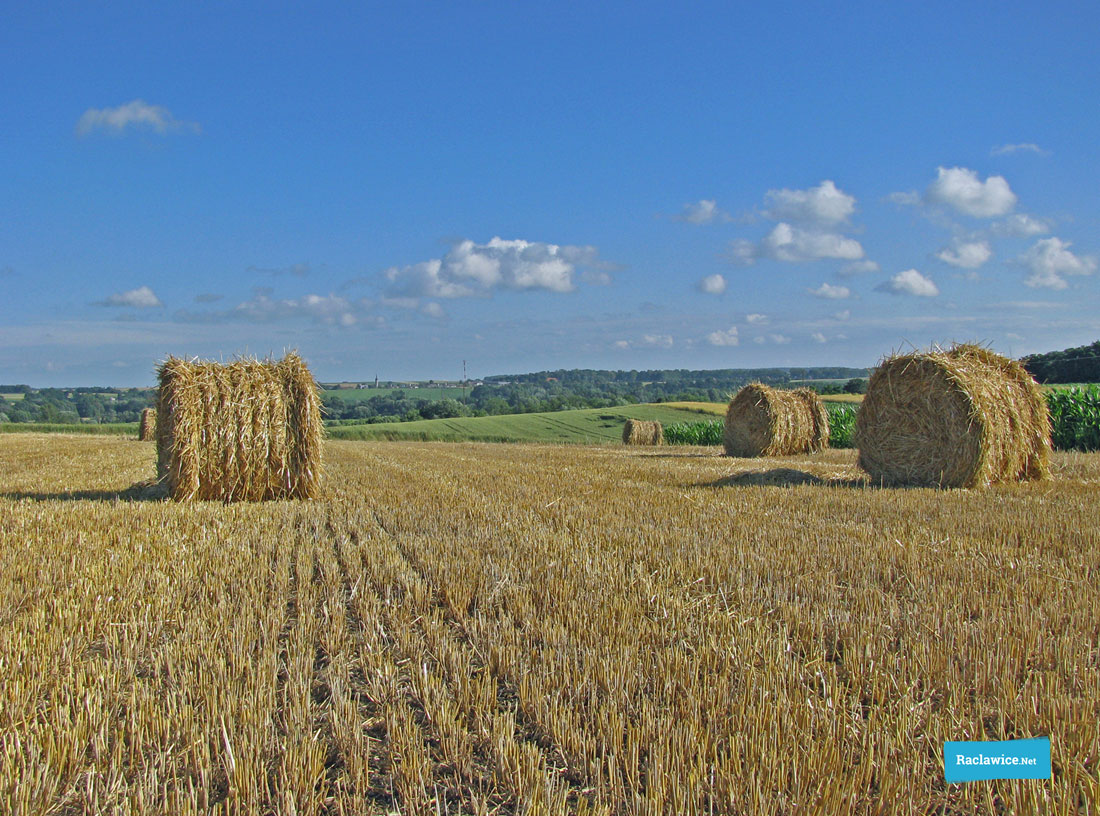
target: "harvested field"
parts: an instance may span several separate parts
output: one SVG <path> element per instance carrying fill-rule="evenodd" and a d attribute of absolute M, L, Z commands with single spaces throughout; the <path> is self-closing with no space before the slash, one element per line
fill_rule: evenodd
<path fill-rule="evenodd" d="M 1100 536 L 1094 518 L 1100 491 L 1100 454 L 1054 454 L 1052 480 L 965 491 L 872 489 L 848 450 L 770 460 L 732 461 L 708 449 L 328 442 L 326 486 L 320 500 L 230 504 L 170 502 L 146 483 L 153 469 L 148 446 L 108 437 L 4 435 L 0 445 L 0 813 L 760 813 L 1096 813 L 1100 794 L 1100 628 L 1094 593 L 1100 579 Z M 1046 735 L 1052 739 L 1054 779 L 1044 782 L 943 783 L 942 742 Z"/>

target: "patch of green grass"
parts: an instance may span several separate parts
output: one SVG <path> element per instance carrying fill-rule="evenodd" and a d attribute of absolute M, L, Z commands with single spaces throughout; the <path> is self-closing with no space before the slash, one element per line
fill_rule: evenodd
<path fill-rule="evenodd" d="M 481 417 L 472 417 L 339 426 L 327 429 L 328 437 L 335 439 L 380 440 L 523 442 L 598 444 L 620 443 L 623 425 L 627 419 L 659 421 L 664 425 L 698 419 L 698 411 L 661 404 L 641 404 L 607 408 Z"/>
<path fill-rule="evenodd" d="M 437 401 L 449 398 L 461 402 L 463 395 L 471 389 L 453 388 L 448 388 L 436 386 L 424 386 L 415 388 L 403 388 L 389 387 L 354 389 L 322 390 L 322 401 L 331 404 L 338 403 L 349 405 L 365 402 L 374 397 L 379 396 L 389 397 L 394 391 L 399 391 L 402 397 L 413 400 L 420 400 Z"/>
<path fill-rule="evenodd" d="M 87 423 L 34 423 L 0 423 L 0 433 L 52 433 L 98 435 L 131 435 L 136 436 L 138 432 L 138 423 L 105 423 L 101 424 Z"/>

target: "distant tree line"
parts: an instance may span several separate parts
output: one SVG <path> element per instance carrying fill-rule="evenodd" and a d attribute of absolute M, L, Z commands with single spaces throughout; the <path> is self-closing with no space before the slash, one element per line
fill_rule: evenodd
<path fill-rule="evenodd" d="M 1100 383 L 1100 339 L 1090 345 L 1026 356 L 1020 361 L 1024 366 L 1039 383 Z"/>
<path fill-rule="evenodd" d="M 70 389 L 34 389 L 25 385 L 0 385 L 0 394 L 23 394 L 22 400 L 0 399 L 0 422 L 97 423 L 137 422 L 142 410 L 153 405 L 155 391 L 151 389 L 137 389 L 120 392 L 109 388 L 97 387 Z"/>

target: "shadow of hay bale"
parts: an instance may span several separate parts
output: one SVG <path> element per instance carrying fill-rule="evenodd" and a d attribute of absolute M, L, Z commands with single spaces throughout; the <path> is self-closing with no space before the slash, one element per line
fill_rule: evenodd
<path fill-rule="evenodd" d="M 0 498 L 19 500 L 48 501 L 60 501 L 147 502 L 166 501 L 168 497 L 168 490 L 166 485 L 154 479 L 138 482 L 120 491 L 102 490 L 85 490 L 51 493 L 27 491 L 14 491 L 0 494 Z"/>
<path fill-rule="evenodd" d="M 731 475 L 703 485 L 709 487 L 729 487 L 770 486 L 791 487 L 803 485 L 811 485 L 829 487 L 865 488 L 873 486 L 864 478 L 843 478 L 839 477 L 825 478 L 803 471 L 792 468 L 775 468 L 767 470 L 759 470 L 747 471 Z"/>

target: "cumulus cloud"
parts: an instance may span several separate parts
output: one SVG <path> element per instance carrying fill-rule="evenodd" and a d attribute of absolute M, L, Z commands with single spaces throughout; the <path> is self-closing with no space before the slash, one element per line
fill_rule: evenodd
<path fill-rule="evenodd" d="M 826 282 L 816 289 L 808 289 L 809 294 L 819 298 L 828 299 L 845 299 L 849 297 L 851 293 L 849 287 L 839 286 L 835 286 Z"/>
<path fill-rule="evenodd" d="M 751 324 L 759 325 L 763 325 L 767 324 L 769 319 L 767 315 L 758 313 L 754 313 L 746 315 L 746 321 Z"/>
<path fill-rule="evenodd" d="M 770 334 L 768 336 L 771 341 L 776 344 L 789 344 L 791 341 L 791 337 L 780 334 Z"/>
<path fill-rule="evenodd" d="M 915 269 L 908 269 L 895 275 L 888 281 L 881 283 L 875 290 L 892 294 L 928 297 L 933 297 L 939 294 L 938 288 L 933 281 Z"/>
<path fill-rule="evenodd" d="M 832 180 L 825 180 L 819 186 L 803 190 L 780 189 L 767 191 L 765 198 L 769 209 L 764 213 L 768 218 L 778 221 L 790 221 L 819 226 L 834 226 L 847 222 L 855 210 L 856 199 L 838 189 Z"/>
<path fill-rule="evenodd" d="M 967 241 L 963 240 L 957 240 L 953 242 L 952 246 L 944 248 L 936 254 L 937 258 L 952 266 L 965 269 L 977 269 L 986 263 L 993 255 L 990 245 L 987 241 L 979 239 Z"/>
<path fill-rule="evenodd" d="M 732 260 L 746 264 L 753 264 L 757 259 L 765 258 L 788 262 L 802 262 L 826 259 L 855 260 L 863 257 L 863 249 L 859 242 L 837 233 L 803 229 L 781 221 L 758 245 L 743 239 L 733 242 L 730 247 Z"/>
<path fill-rule="evenodd" d="M 177 120 L 170 111 L 162 106 L 152 105 L 140 99 L 136 99 L 117 107 L 97 109 L 91 107 L 83 113 L 76 126 L 77 135 L 84 136 L 97 131 L 117 135 L 129 129 L 147 130 L 162 135 L 173 131 L 186 130 L 201 132 L 198 123 Z"/>
<path fill-rule="evenodd" d="M 975 171 L 959 167 L 949 168 L 939 167 L 937 178 L 929 186 L 925 194 L 925 201 L 946 205 L 964 214 L 976 217 L 991 217 L 1005 215 L 1013 209 L 1018 198 L 1011 190 L 1006 180 L 1001 176 L 990 176 L 983 183 Z"/>
<path fill-rule="evenodd" d="M 707 294 L 720 295 L 726 291 L 727 285 L 726 279 L 720 274 L 713 274 L 703 278 L 698 282 L 697 287 L 699 290 Z"/>
<path fill-rule="evenodd" d="M 1040 240 L 1023 255 L 1020 259 L 1031 272 L 1024 283 L 1033 288 L 1049 288 L 1059 290 L 1067 288 L 1068 284 L 1064 275 L 1090 275 L 1097 271 L 1098 263 L 1096 257 L 1087 255 L 1077 255 L 1069 250 L 1071 243 L 1062 241 L 1056 237 Z"/>
<path fill-rule="evenodd" d="M 816 332 L 811 335 L 811 339 L 818 343 L 823 344 L 827 343 L 827 339 L 823 333 L 819 332 Z"/>
<path fill-rule="evenodd" d="M 642 341 L 643 345 L 653 347 L 666 348 L 670 348 L 675 344 L 673 339 L 670 335 L 648 334 L 643 336 Z"/>
<path fill-rule="evenodd" d="M 737 326 L 732 326 L 727 330 L 719 330 L 709 333 L 705 339 L 711 345 L 719 347 L 739 346 L 739 334 Z"/>
<path fill-rule="evenodd" d="M 851 311 L 846 309 L 837 312 L 833 314 L 833 318 L 839 321 L 846 321 L 850 319 L 851 315 Z"/>
<path fill-rule="evenodd" d="M 715 200 L 708 200 L 704 199 L 697 202 L 684 205 L 682 212 L 678 215 L 673 216 L 673 220 L 700 225 L 708 224 L 718 221 L 727 222 L 733 219 L 728 213 L 718 208 Z"/>
<path fill-rule="evenodd" d="M 1029 237 L 1051 233 L 1054 223 L 1049 219 L 1038 218 L 1022 213 L 1016 213 L 1003 220 L 992 224 L 992 230 L 996 235 L 1023 237 Z"/>
<path fill-rule="evenodd" d="M 995 146 L 991 151 L 991 156 L 997 156 L 1011 154 L 1017 152 L 1032 152 L 1039 155 L 1049 155 L 1049 151 L 1043 149 L 1035 143 L 1018 143 L 1016 144 L 1007 144 L 999 146 Z"/>
<path fill-rule="evenodd" d="M 309 263 L 298 263 L 286 267 L 268 268 L 253 266 L 247 268 L 247 272 L 275 276 L 290 275 L 300 277 L 305 277 L 311 270 Z"/>
<path fill-rule="evenodd" d="M 389 298 L 409 298 L 430 297 L 447 299 L 488 295 L 498 289 L 526 291 L 543 290 L 563 293 L 575 290 L 574 275 L 579 265 L 599 265 L 597 248 L 588 246 L 566 246 L 522 240 L 506 240 L 495 237 L 485 244 L 478 244 L 468 239 L 454 244 L 444 257 L 402 267 L 392 267 L 384 272 L 388 284 L 384 294 Z"/>
<path fill-rule="evenodd" d="M 142 286 L 135 289 L 112 294 L 102 301 L 98 305 L 117 307 L 152 308 L 164 306 L 149 286 Z"/>

